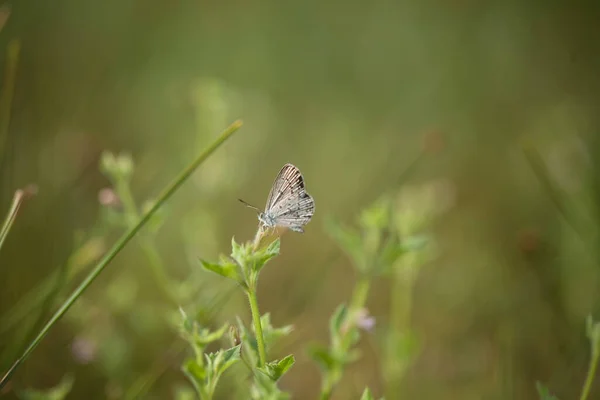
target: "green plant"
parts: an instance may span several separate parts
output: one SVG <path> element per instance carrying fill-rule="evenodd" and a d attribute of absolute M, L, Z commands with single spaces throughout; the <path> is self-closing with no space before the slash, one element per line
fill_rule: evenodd
<path fill-rule="evenodd" d="M 288 355 L 278 360 L 269 361 L 267 353 L 269 347 L 280 337 L 286 335 L 291 331 L 292 327 L 274 328 L 271 324 L 269 313 L 261 315 L 258 307 L 257 290 L 260 273 L 267 262 L 277 256 L 280 250 L 280 239 L 276 238 L 267 245 L 261 246 L 262 240 L 268 238 L 268 232 L 260 226 L 253 242 L 238 243 L 232 238 L 232 251 L 230 256 L 221 256 L 219 262 L 210 262 L 200 259 L 203 268 L 233 281 L 247 295 L 252 321 L 252 330 L 248 329 L 239 317 L 234 342 L 239 342 L 240 355 L 253 377 L 253 385 L 251 389 L 252 399 L 284 399 L 288 396 L 277 388 L 277 381 L 294 365 L 295 359 L 293 355 Z M 200 398 L 211 398 L 202 396 L 211 391 L 200 389 L 208 383 L 200 379 L 201 375 L 191 376 L 186 372 L 196 387 L 199 394 L 203 393 Z M 184 371 L 188 368 L 189 364 L 184 364 Z"/>
<path fill-rule="evenodd" d="M 129 242 L 152 218 L 159 209 L 181 186 L 201 164 L 241 127 L 241 121 L 236 121 L 221 133 L 219 137 L 210 145 L 191 163 L 158 195 L 156 201 L 139 218 L 136 223 L 132 224 L 128 229 L 107 253 L 87 275 L 86 277 L 51 317 L 29 344 L 22 354 L 12 365 L 0 381 L 0 389 L 6 385 L 19 366 L 24 362 L 40 343 L 52 328 L 74 304 L 106 267 Z"/>
<path fill-rule="evenodd" d="M 395 262 L 402 256 L 413 249 L 413 240 L 400 240 L 398 229 L 394 226 L 393 205 L 389 197 L 383 197 L 361 213 L 358 221 L 359 229 L 357 230 L 342 225 L 332 220 L 327 225 L 328 231 L 338 244 L 351 259 L 357 275 L 357 280 L 349 304 L 342 304 L 336 309 L 329 322 L 330 343 L 328 347 L 313 345 L 309 347 L 309 354 L 320 365 L 322 373 L 320 399 L 329 399 L 334 389 L 341 380 L 346 365 L 358 359 L 359 353 L 356 347 L 361 336 L 361 330 L 371 330 L 374 325 L 374 318 L 370 317 L 365 307 L 372 279 L 380 275 L 389 275 Z"/>
<path fill-rule="evenodd" d="M 212 399 L 218 382 L 223 373 L 241 359 L 240 354 L 241 344 L 234 345 L 233 347 L 226 349 L 221 349 L 213 353 L 205 354 L 206 347 L 211 343 L 220 340 L 227 330 L 228 324 L 215 331 L 210 331 L 209 329 L 201 327 L 196 321 L 191 320 L 183 310 L 181 310 L 183 321 L 181 325 L 181 335 L 186 342 L 193 348 L 195 357 L 186 359 L 181 369 L 192 383 L 200 399 L 206 400 Z"/>

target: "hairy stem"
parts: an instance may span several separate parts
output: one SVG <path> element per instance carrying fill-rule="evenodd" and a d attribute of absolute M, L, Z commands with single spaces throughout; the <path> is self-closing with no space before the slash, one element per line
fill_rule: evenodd
<path fill-rule="evenodd" d="M 266 363 L 266 350 L 264 341 L 259 309 L 258 304 L 255 285 L 253 285 L 248 289 L 247 294 L 250 306 L 256 338 L 259 356 L 259 367 L 264 367 Z"/>

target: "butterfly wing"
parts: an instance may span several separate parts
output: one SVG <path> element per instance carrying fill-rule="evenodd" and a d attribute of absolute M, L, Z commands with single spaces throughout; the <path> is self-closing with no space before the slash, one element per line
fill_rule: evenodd
<path fill-rule="evenodd" d="M 265 212 L 272 217 L 276 225 L 287 227 L 294 231 L 303 232 L 302 227 L 308 223 L 314 213 L 314 199 L 305 191 L 304 180 L 302 175 L 298 168 L 291 164 L 286 164 L 280 171 L 275 180 L 267 201 Z"/>
<path fill-rule="evenodd" d="M 265 212 L 271 210 L 281 201 L 300 188 L 304 188 L 303 178 L 298 168 L 289 163 L 284 165 L 278 174 L 273 184 L 266 203 Z"/>
<path fill-rule="evenodd" d="M 291 198 L 282 205 L 284 211 L 278 214 L 274 215 L 276 225 L 289 228 L 290 229 L 297 232 L 303 232 L 303 226 L 307 224 L 311 219 L 314 213 L 315 207 L 314 199 L 307 193 L 303 190 L 299 196 Z"/>

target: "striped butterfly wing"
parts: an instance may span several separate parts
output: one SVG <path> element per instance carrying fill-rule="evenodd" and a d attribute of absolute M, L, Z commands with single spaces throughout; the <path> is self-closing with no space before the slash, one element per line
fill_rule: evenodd
<path fill-rule="evenodd" d="M 294 231 L 303 232 L 302 227 L 308 223 L 312 217 L 315 207 L 313 198 L 306 192 L 303 177 L 298 168 L 291 164 L 286 164 L 280 171 L 269 194 L 265 211 L 275 220 L 275 224 L 281 226 L 286 227 Z"/>

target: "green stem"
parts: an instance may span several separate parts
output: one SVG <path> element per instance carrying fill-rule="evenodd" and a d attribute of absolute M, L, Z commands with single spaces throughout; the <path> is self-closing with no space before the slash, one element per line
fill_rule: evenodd
<path fill-rule="evenodd" d="M 255 285 L 252 285 L 248 288 L 247 293 L 249 302 L 256 336 L 258 350 L 259 356 L 259 367 L 264 367 L 266 363 L 266 352 L 263 335 L 257 298 Z"/>
<path fill-rule="evenodd" d="M 365 306 L 368 294 L 370 287 L 370 280 L 367 276 L 362 276 L 357 283 L 354 289 L 350 304 L 350 312 L 356 312 L 361 309 Z"/>
<path fill-rule="evenodd" d="M 164 283 L 170 281 L 159 253 L 150 237 L 146 236 L 139 237 L 141 247 L 148 260 L 149 269 L 157 287 L 165 299 L 170 303 L 176 306 L 178 304 L 176 296 Z M 121 177 L 117 177 L 114 183 L 114 187 L 117 194 L 123 205 L 126 218 L 130 227 L 135 225 L 136 221 L 139 220 L 140 215 L 137 207 L 128 181 Z"/>
<path fill-rule="evenodd" d="M 415 262 L 415 260 L 411 253 L 406 255 L 399 268 L 395 268 L 392 274 L 392 284 L 390 294 L 389 328 L 387 334 L 387 348 L 384 365 L 385 381 L 387 388 L 387 397 L 397 396 L 400 390 L 400 383 L 403 371 L 398 368 L 399 362 L 397 358 L 398 350 L 398 337 L 403 333 L 407 333 L 410 326 L 410 322 L 412 305 L 412 291 L 415 279 L 411 276 L 407 277 L 403 270 L 410 269 Z"/>
<path fill-rule="evenodd" d="M 0 249 L 1 249 L 8 234 L 16 218 L 19 209 L 22 203 L 25 194 L 23 190 L 20 189 L 15 192 L 12 204 L 10 209 L 6 217 L 2 227 L 0 231 Z"/>
<path fill-rule="evenodd" d="M 350 304 L 348 311 L 348 320 L 351 324 L 342 338 L 340 344 L 338 351 L 341 354 L 345 354 L 348 352 L 351 345 L 352 333 L 355 328 L 356 330 L 356 318 L 357 312 L 365 306 L 370 288 L 371 282 L 368 275 L 362 275 L 356 284 L 349 304 Z M 328 370 L 323 379 L 320 396 L 320 400 L 327 400 L 331 397 L 333 390 L 342 378 L 342 365 L 340 369 Z"/>
<path fill-rule="evenodd" d="M 210 145 L 189 165 L 161 192 L 156 201 L 152 206 L 140 219 L 136 225 L 131 228 L 124 234 L 120 238 L 111 249 L 98 263 L 69 297 L 65 301 L 44 326 L 22 354 L 5 374 L 0 381 L 0 390 L 4 387 L 16 370 L 28 357 L 44 338 L 50 330 L 84 292 L 106 267 L 150 219 L 153 215 L 181 186 L 202 163 L 215 151 L 234 133 L 242 126 L 241 121 L 236 121 L 222 132 L 216 140 Z"/>
<path fill-rule="evenodd" d="M 581 395 L 579 400 L 587 400 L 588 397 L 591 390 L 592 385 L 595 375 L 598 363 L 600 352 L 596 351 L 592 351 L 592 355 L 590 361 L 587 374 Z"/>

